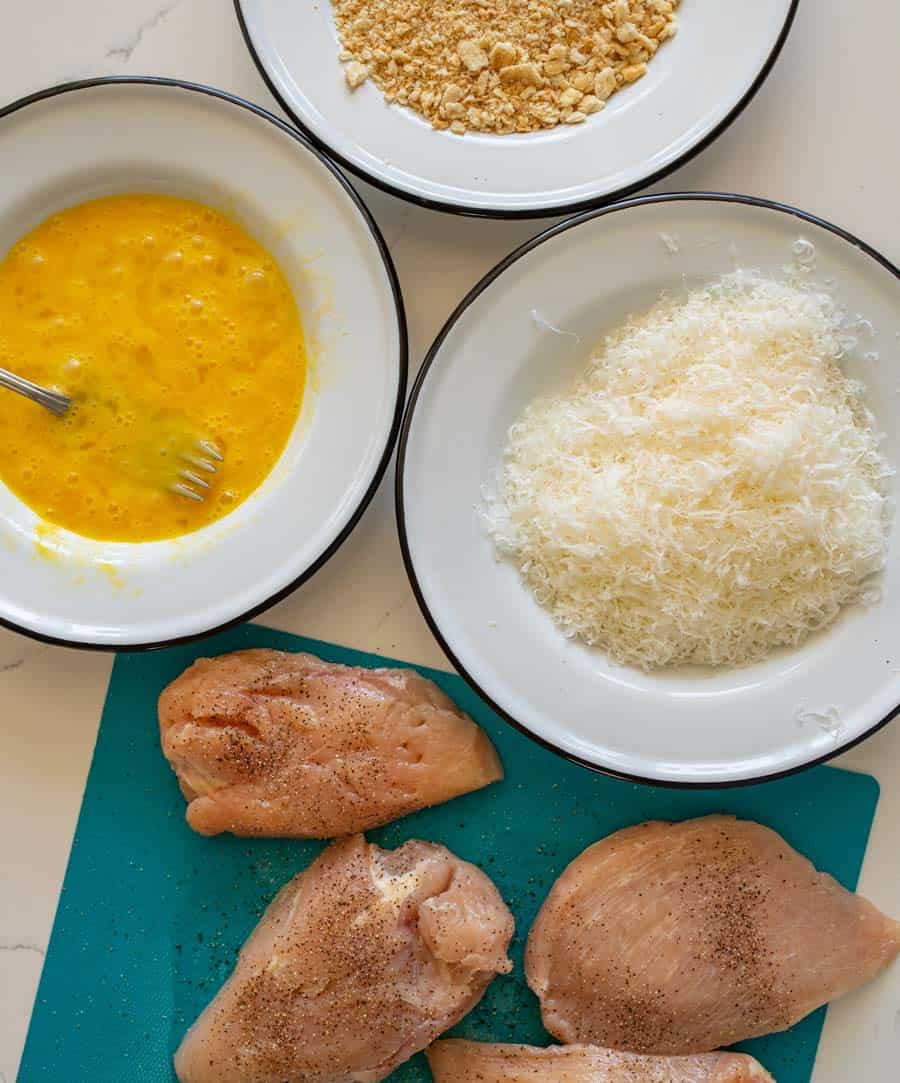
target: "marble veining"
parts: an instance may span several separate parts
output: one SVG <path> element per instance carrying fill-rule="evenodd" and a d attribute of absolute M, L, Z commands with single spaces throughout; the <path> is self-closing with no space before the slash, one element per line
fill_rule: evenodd
<path fill-rule="evenodd" d="M 37 944 L 25 943 L 0 943 L 0 952 L 33 952 L 38 954 L 43 957 L 45 954 L 45 949 Z"/>
<path fill-rule="evenodd" d="M 104 56 L 109 59 L 116 59 L 128 62 L 143 40 L 146 34 L 160 25 L 180 4 L 182 0 L 174 0 L 140 23 L 124 42 L 107 50 Z"/>

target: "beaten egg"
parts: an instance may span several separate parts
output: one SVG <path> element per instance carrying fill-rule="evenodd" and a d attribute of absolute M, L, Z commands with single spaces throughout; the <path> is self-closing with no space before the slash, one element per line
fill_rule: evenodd
<path fill-rule="evenodd" d="M 62 419 L 16 394 L 0 390 L 0 479 L 45 521 L 91 538 L 135 542 L 164 539 L 196 530 L 228 514 L 260 486 L 280 457 L 301 411 L 307 369 L 303 330 L 291 288 L 273 257 L 232 219 L 200 203 L 162 195 L 138 194 L 100 198 L 56 213 L 13 245 L 0 266 L 0 366 L 71 396 L 74 405 Z M 213 442 L 224 455 L 205 500 L 198 503 L 169 491 L 197 439 Z"/>

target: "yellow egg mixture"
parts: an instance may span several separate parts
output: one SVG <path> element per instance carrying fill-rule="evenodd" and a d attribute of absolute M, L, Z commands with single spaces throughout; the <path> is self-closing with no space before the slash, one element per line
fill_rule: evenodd
<path fill-rule="evenodd" d="M 74 407 L 61 419 L 14 393 L 0 389 L 0 479 L 45 520 L 88 537 L 133 542 L 167 538 L 198 529 L 230 512 L 259 486 L 277 461 L 298 418 L 304 391 L 306 364 L 303 330 L 291 289 L 274 259 L 240 227 L 219 212 L 193 201 L 140 193 L 88 201 L 55 214 L 15 244 L 0 265 L 0 366 L 73 397 Z M 224 455 L 205 501 L 196 502 L 168 491 L 196 438 L 213 441 Z"/>

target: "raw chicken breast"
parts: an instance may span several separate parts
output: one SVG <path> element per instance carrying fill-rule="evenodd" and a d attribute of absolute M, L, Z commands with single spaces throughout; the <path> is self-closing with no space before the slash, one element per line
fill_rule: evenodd
<path fill-rule="evenodd" d="M 620 1050 L 669 1054 L 706 1052 L 744 1039 L 786 1029 L 813 1010 L 877 975 L 900 951 L 900 925 L 814 867 L 770 828 L 721 815 L 678 823 L 648 823 L 621 831 L 585 850 L 559 877 L 530 931 L 526 954 L 527 981 L 540 999 L 544 1026 L 563 1042 L 591 1042 Z"/>
<path fill-rule="evenodd" d="M 412 840 L 393 852 L 382 850 L 359 835 L 334 843 L 313 864 L 283 887 L 242 949 L 234 972 L 188 1033 L 174 1059 L 180 1083 L 376 1083 L 458 1021 L 476 1004 L 495 975 L 512 969 L 506 953 L 513 931 L 513 918 L 487 875 L 436 844 Z"/>
<path fill-rule="evenodd" d="M 163 691 L 158 704 L 162 747 L 188 800 L 187 821 L 198 833 L 325 838 L 365 830 L 480 788 L 502 777 L 502 768 L 494 748 L 481 729 L 433 683 L 412 670 L 348 667 L 323 661 L 312 655 L 265 650 L 246 650 L 196 662 Z"/>
<path fill-rule="evenodd" d="M 600 1083 L 775 1083 L 769 1073 L 751 1056 L 728 1053 L 713 1053 L 680 1057 L 663 1057 L 618 1052 L 596 1046 L 576 1045 L 540 1048 L 523 1045 L 490 1044 L 451 1039 L 436 1042 L 426 1052 L 435 1083 Z"/>

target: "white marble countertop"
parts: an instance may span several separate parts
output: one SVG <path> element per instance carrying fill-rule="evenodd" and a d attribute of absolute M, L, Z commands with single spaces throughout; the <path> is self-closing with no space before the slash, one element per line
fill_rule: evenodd
<path fill-rule="evenodd" d="M 900 42 L 900 6 L 893 0 L 803 0 L 792 35 L 774 72 L 747 111 L 713 147 L 662 183 L 657 190 L 720 189 L 766 196 L 796 204 L 850 229 L 900 264 L 900 215 L 897 208 L 900 150 L 895 114 L 900 88 L 897 63 L 875 42 Z M 0 1083 L 13 1083 L 16 1073 L 71 842 L 112 658 L 49 647 L 0 631 L 0 897 Z M 274 109 L 274 104 L 243 46 L 230 0 L 5 0 L 0 45 L 0 104 L 54 83 L 100 74 L 160 74 L 213 84 Z M 267 624 L 435 665 L 447 665 L 418 612 L 404 574 L 394 526 L 390 473 L 350 540 L 314 579 L 262 618 Z M 404 289 L 410 326 L 412 374 L 448 313 L 468 287 L 514 246 L 540 229 L 542 222 L 477 222 L 420 210 L 359 184 L 392 249 Z M 845 1083 L 850 1074 L 869 1083 L 892 1083 L 900 1060 L 900 966 L 829 1011 L 814 1083 Z M 885 909 L 900 917 L 900 870 L 895 839 L 900 820 L 900 722 L 843 758 L 842 764 L 877 775 L 883 788 L 861 888 Z"/>

